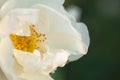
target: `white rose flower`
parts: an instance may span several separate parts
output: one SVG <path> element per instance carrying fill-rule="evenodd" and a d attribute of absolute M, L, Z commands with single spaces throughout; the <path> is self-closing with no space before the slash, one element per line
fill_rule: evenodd
<path fill-rule="evenodd" d="M 0 24 L 0 66 L 2 70 L 8 79 L 9 80 L 53 80 L 49 75 L 50 73 L 55 71 L 58 67 L 63 67 L 67 62 L 68 61 L 73 61 L 78 59 L 87 53 L 88 48 L 89 44 L 89 36 L 87 28 L 83 23 L 77 23 L 75 19 L 66 12 L 63 6 L 64 0 L 8 0 L 3 6 L 1 9 L 0 16 L 1 17 Z M 75 27 L 79 28 L 77 31 Z"/>

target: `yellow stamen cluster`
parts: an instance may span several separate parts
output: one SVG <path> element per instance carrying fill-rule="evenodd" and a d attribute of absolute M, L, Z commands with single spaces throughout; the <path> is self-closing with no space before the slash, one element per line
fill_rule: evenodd
<path fill-rule="evenodd" d="M 36 32 L 35 27 L 35 25 L 31 25 L 29 26 L 30 32 L 30 36 L 22 36 L 14 34 L 10 34 L 10 37 L 14 46 L 15 49 L 20 50 L 27 52 L 33 53 L 33 52 L 36 48 L 41 54 L 42 52 L 42 54 L 46 52 L 47 50 L 45 42 L 46 38 L 47 39 L 45 34 L 43 34 Z"/>

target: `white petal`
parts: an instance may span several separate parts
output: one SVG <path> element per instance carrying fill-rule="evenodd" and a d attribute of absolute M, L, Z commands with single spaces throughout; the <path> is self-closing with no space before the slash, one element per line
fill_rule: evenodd
<path fill-rule="evenodd" d="M 55 8 L 55 6 L 58 10 L 59 8 L 58 9 L 58 5 L 62 5 L 64 2 L 64 0 L 10 0 L 6 2 L 1 9 L 1 11 L 0 16 L 4 16 L 6 13 L 12 9 L 17 8 L 23 8 L 24 7 L 25 8 L 30 7 L 34 5 L 39 3 L 43 4 L 48 5 Z M 57 5 L 57 6 L 56 6 L 56 5 Z"/>
<path fill-rule="evenodd" d="M 41 59 L 40 53 L 36 50 L 35 50 L 33 54 L 30 53 L 17 50 L 14 50 L 14 54 L 19 64 L 21 64 L 23 68 L 23 73 L 19 76 L 25 79 L 26 80 L 41 80 L 39 79 L 46 80 L 53 80 L 49 75 L 49 73 L 47 74 L 42 73 L 41 64 L 42 64 Z M 44 61 L 43 63 L 45 63 Z"/>
<path fill-rule="evenodd" d="M 90 42 L 89 34 L 88 31 L 87 26 L 83 23 L 77 23 L 75 27 L 78 32 L 79 32 L 81 37 L 80 38 L 80 43 L 79 41 L 80 49 L 81 52 L 72 52 L 71 50 L 72 55 L 70 57 L 69 61 L 73 61 L 78 59 L 83 56 L 83 55 L 87 53 Z M 80 53 L 78 54 L 75 53 Z"/>
<path fill-rule="evenodd" d="M 20 65 L 22 65 L 22 66 L 24 70 L 24 72 L 32 73 L 36 73 L 34 72 L 39 71 L 39 66 L 41 57 L 39 52 L 37 51 L 36 50 L 33 54 L 26 52 L 25 52 L 18 50 L 14 50 L 14 55 Z"/>
<path fill-rule="evenodd" d="M 54 49 L 50 50 L 47 54 L 44 55 L 42 60 L 41 63 L 41 68 L 43 73 L 48 74 L 55 71 L 57 68 L 58 67 L 62 67 L 67 63 L 69 55 L 71 55 L 69 53 L 62 49 Z"/>
<path fill-rule="evenodd" d="M 49 32 L 63 32 L 68 33 L 72 35 L 80 35 L 78 33 L 74 28 L 71 23 L 71 22 L 67 16 L 62 14 L 62 13 L 59 12 L 54 9 L 49 7 L 45 5 L 40 4 L 35 6 L 34 7 L 41 10 L 45 15 L 43 16 L 47 16 L 49 23 Z"/>
<path fill-rule="evenodd" d="M 53 58 L 53 66 L 54 68 L 61 67 L 62 67 L 67 63 L 69 55 L 71 55 L 69 53 L 63 50 L 58 50 L 55 54 Z"/>
<path fill-rule="evenodd" d="M 12 16 L 5 16 L 2 20 L 1 18 L 0 25 L 0 33 L 5 34 L 3 35 L 8 35 L 12 32 L 16 30 L 18 24 L 18 20 L 15 18 L 17 17 L 15 17 L 11 15 Z"/>
<path fill-rule="evenodd" d="M 5 65 L 8 66 L 8 65 L 13 65 L 13 63 L 10 63 L 10 62 L 13 62 L 12 56 L 13 57 L 13 52 L 12 49 L 13 49 L 9 38 L 7 37 L 1 40 L 0 47 L 1 48 L 1 52 L 0 52 L 0 64 L 4 64 L 0 66 L 5 66 Z M 2 67 L 3 69 L 4 67 Z M 6 68 L 6 67 L 5 67 Z M 5 71 L 6 71 L 6 70 Z"/>
<path fill-rule="evenodd" d="M 44 5 L 37 5 L 35 6 L 44 12 L 47 13 L 49 24 L 49 31 L 47 35 L 48 36 L 48 40 L 47 41 L 50 47 L 53 48 L 60 49 L 64 49 L 70 51 L 71 51 L 72 54 L 76 56 L 78 56 L 73 60 L 77 59 L 83 55 L 87 53 L 87 51 L 89 44 L 89 37 L 87 29 L 85 25 L 80 25 L 81 30 L 80 33 L 73 27 L 77 27 L 78 25 L 79 24 L 74 21 L 72 24 L 69 18 L 65 15 L 57 11 L 56 10 Z"/>
<path fill-rule="evenodd" d="M 75 25 L 76 30 L 78 30 L 78 31 L 81 35 L 82 41 L 87 48 L 88 48 L 88 47 L 90 43 L 89 33 L 87 27 L 84 23 L 77 23 L 76 27 Z"/>
<path fill-rule="evenodd" d="M 14 71 L 14 62 L 13 53 L 13 49 L 12 44 L 9 38 L 7 37 L 3 39 L 2 38 L 0 45 L 1 50 L 0 53 L 0 66 L 4 73 L 7 77 L 9 80 L 19 80 L 16 75 Z"/>
<path fill-rule="evenodd" d="M 44 14 L 41 10 L 35 9 L 27 9 L 29 8 L 22 9 L 18 8 L 20 9 L 15 9 L 10 11 L 2 20 L 1 18 L 0 25 L 0 34 L 6 34 L 8 35 L 12 33 L 15 33 L 19 35 L 29 36 L 30 34 L 29 27 L 32 23 L 33 24 L 36 26 L 36 30 L 37 30 L 41 33 L 45 33 L 46 31 L 47 30 L 48 30 L 47 16 L 44 16 Z"/>

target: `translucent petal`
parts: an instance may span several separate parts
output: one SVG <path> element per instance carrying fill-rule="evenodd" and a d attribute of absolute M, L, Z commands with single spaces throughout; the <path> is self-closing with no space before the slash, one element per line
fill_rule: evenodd
<path fill-rule="evenodd" d="M 81 34 L 82 40 L 82 42 L 86 45 L 84 46 L 88 47 L 90 43 L 89 33 L 87 27 L 84 23 L 77 23 L 76 27 L 75 25 L 76 31 L 77 29 L 80 34 Z"/>
<path fill-rule="evenodd" d="M 81 52 L 72 52 L 72 56 L 71 54 L 69 61 L 73 61 L 78 59 L 84 55 L 82 54 L 86 54 L 87 53 L 90 42 L 89 34 L 88 31 L 87 26 L 83 23 L 78 23 L 74 25 L 76 26 L 75 27 L 77 31 L 78 31 L 81 37 L 80 44 L 81 44 L 80 47 Z M 80 54 L 75 54 L 78 53 Z"/>

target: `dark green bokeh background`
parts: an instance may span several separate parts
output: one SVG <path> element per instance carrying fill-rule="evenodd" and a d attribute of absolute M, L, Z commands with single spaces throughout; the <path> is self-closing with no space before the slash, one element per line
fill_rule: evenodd
<path fill-rule="evenodd" d="M 120 41 L 120 0 L 66 0 L 65 6 L 69 6 L 69 5 L 73 4 L 81 8 L 82 10 L 82 17 L 81 21 L 87 24 L 89 30 L 91 41 L 91 43 L 89 49 L 88 54 L 83 57 L 77 61 L 67 64 L 64 68 L 60 69 L 57 71 L 58 73 L 64 71 L 65 71 L 64 78 L 64 80 L 120 80 Z M 63 80 L 61 79 L 56 77 L 56 80 Z"/>

